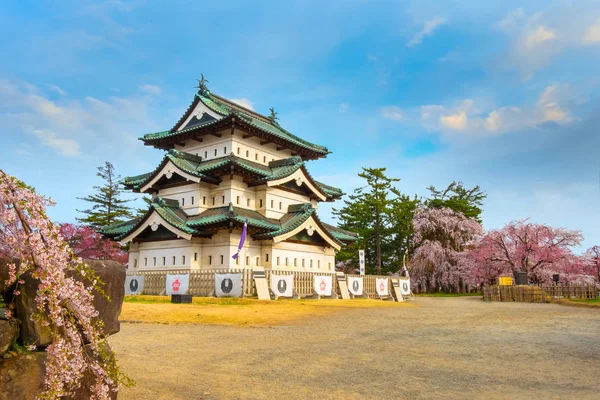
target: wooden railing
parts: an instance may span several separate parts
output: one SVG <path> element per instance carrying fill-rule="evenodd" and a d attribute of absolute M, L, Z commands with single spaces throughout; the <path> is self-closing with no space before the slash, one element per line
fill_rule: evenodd
<path fill-rule="evenodd" d="M 509 286 L 491 285 L 483 288 L 483 300 L 489 301 L 518 302 L 531 302 L 540 303 L 549 302 L 553 299 L 558 299 L 562 298 L 571 299 L 595 299 L 598 295 L 598 289 L 594 286 L 575 286 L 571 285 L 559 286 Z"/>

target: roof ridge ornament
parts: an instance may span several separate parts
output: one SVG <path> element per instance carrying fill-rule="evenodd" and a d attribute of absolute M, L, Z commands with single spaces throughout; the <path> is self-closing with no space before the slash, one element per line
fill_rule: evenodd
<path fill-rule="evenodd" d="M 277 116 L 278 112 L 275 112 L 274 107 L 271 107 L 270 110 L 271 113 L 270 114 L 267 118 L 269 119 L 271 123 L 279 125 L 278 122 L 275 122 L 279 119 Z"/>
<path fill-rule="evenodd" d="M 210 92 L 205 84 L 209 82 L 207 79 L 206 80 L 204 76 L 201 72 L 201 79 L 195 79 L 198 81 L 198 85 L 194 87 L 199 89 L 198 92 L 203 95 L 207 95 L 211 93 Z"/>

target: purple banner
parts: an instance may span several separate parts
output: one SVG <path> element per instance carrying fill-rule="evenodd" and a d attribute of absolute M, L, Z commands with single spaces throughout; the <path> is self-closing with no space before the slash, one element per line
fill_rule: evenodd
<path fill-rule="evenodd" d="M 242 249 L 246 238 L 247 230 L 248 219 L 246 218 L 243 228 L 239 245 L 238 246 L 237 252 L 232 256 L 233 259 L 237 259 Z"/>

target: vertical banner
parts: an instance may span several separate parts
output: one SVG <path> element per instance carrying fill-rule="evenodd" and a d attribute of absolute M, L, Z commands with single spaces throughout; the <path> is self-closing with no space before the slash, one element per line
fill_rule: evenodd
<path fill-rule="evenodd" d="M 181 294 L 187 294 L 189 286 L 189 274 L 184 274 L 180 275 L 168 274 L 166 277 L 166 295 Z"/>
<path fill-rule="evenodd" d="M 215 291 L 216 297 L 242 297 L 242 274 L 237 274 L 215 274 Z"/>
<path fill-rule="evenodd" d="M 132 275 L 126 276 L 125 285 L 125 295 L 134 295 L 141 294 L 143 290 L 144 286 L 144 275 Z"/>
<path fill-rule="evenodd" d="M 276 275 L 271 273 L 270 277 L 271 289 L 275 296 L 280 297 L 293 297 L 294 274 L 284 275 Z"/>
<path fill-rule="evenodd" d="M 376 278 L 376 290 L 378 295 L 381 296 L 387 296 L 389 295 L 388 284 L 389 279 L 387 278 Z"/>
<path fill-rule="evenodd" d="M 401 277 L 400 282 L 400 290 L 402 295 L 405 296 L 409 296 L 411 291 L 410 288 L 410 279 L 402 279 Z"/>
<path fill-rule="evenodd" d="M 314 289 L 317 294 L 323 296 L 332 296 L 332 275 L 325 276 L 319 275 L 313 275 L 314 279 Z"/>
<path fill-rule="evenodd" d="M 363 277 L 348 277 L 348 289 L 351 294 L 355 296 L 362 296 L 363 294 Z"/>
<path fill-rule="evenodd" d="M 359 261 L 360 271 L 360 275 L 365 275 L 365 251 L 363 250 L 359 250 Z"/>

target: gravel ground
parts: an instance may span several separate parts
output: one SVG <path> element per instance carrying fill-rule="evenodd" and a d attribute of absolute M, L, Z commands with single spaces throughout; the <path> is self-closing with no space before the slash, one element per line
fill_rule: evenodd
<path fill-rule="evenodd" d="M 120 333 L 110 338 L 124 371 L 138 383 L 136 387 L 122 389 L 118 399 L 390 399 L 401 398 L 422 399 L 439 398 L 462 399 L 600 399 L 600 310 L 568 307 L 553 304 L 499 303 L 482 302 L 477 298 L 417 298 L 412 307 L 341 310 L 333 315 L 312 317 L 285 326 L 267 327 L 248 327 L 201 325 L 122 324 Z"/>

